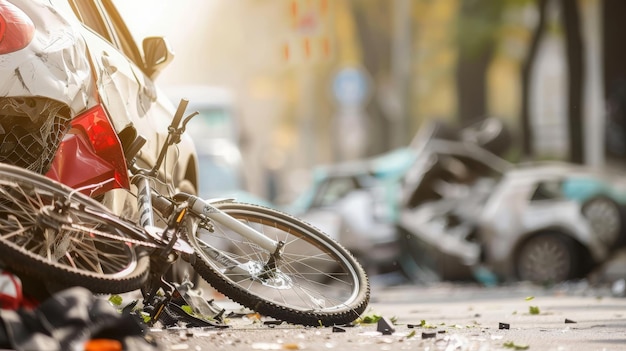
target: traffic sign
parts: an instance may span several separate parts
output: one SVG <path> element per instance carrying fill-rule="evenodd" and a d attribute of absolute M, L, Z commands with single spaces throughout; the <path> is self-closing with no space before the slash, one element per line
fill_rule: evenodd
<path fill-rule="evenodd" d="M 369 90 L 370 90 L 368 77 L 362 69 L 355 67 L 348 67 L 340 70 L 335 76 L 332 88 L 335 99 L 342 105 L 362 105 L 369 97 Z"/>

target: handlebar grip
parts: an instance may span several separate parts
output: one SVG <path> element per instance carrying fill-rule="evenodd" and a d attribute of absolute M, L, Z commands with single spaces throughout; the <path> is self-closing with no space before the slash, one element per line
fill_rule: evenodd
<path fill-rule="evenodd" d="M 188 100 L 183 98 L 180 102 L 177 109 L 176 113 L 175 113 L 170 126 L 177 129 L 182 119 L 186 109 L 189 102 Z"/>

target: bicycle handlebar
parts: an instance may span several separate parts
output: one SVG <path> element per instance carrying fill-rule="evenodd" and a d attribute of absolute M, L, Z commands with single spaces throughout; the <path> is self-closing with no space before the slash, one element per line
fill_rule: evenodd
<path fill-rule="evenodd" d="M 178 128 L 179 124 L 182 119 L 185 112 L 188 104 L 189 102 L 188 100 L 183 98 L 180 102 L 176 111 L 176 112 L 173 117 L 170 127 L 174 128 Z"/>

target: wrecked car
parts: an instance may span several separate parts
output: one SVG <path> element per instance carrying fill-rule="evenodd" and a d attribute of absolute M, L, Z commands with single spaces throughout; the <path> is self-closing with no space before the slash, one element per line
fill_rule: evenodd
<path fill-rule="evenodd" d="M 406 249 L 403 255 L 413 261 L 403 269 L 416 279 L 425 271 L 443 280 L 478 280 L 489 283 L 516 280 L 526 280 L 536 282 L 557 282 L 584 277 L 592 268 L 608 259 L 613 248 L 620 239 L 619 229 L 615 229 L 621 213 L 599 201 L 609 198 L 613 203 L 614 189 L 620 188 L 619 177 L 608 176 L 607 172 L 580 165 L 548 161 L 513 165 L 476 144 L 433 138 L 425 141 L 419 159 L 407 175 L 403 190 L 404 198 L 398 225 L 398 234 Z M 601 226 L 593 222 L 604 223 L 604 230 L 598 230 Z M 485 276 L 485 270 L 492 274 Z"/>
<path fill-rule="evenodd" d="M 175 106 L 153 82 L 159 73 L 173 58 L 173 52 L 163 37 L 149 37 L 142 40 L 143 48 L 139 48 L 111 0 L 55 0 L 51 1 L 31 0 L 0 1 L 1 18 L 0 65 L 0 162 L 12 164 L 41 173 L 72 187 L 77 188 L 94 184 L 87 165 L 82 167 L 83 172 L 59 173 L 57 163 L 72 162 L 81 165 L 80 152 L 70 155 L 57 156 L 60 143 L 74 143 L 76 150 L 88 151 L 80 140 L 83 136 L 75 126 L 80 123 L 94 126 L 103 115 L 108 116 L 122 144 L 126 150 L 140 134 L 147 140 L 137 163 L 143 166 L 155 164 L 159 149 L 166 137 L 167 127 L 175 111 Z M 172 171 L 161 176 L 176 184 L 186 184 L 186 191 L 195 191 L 198 185 L 196 152 L 192 140 L 184 135 L 178 153 L 167 158 L 165 168 Z M 118 214 L 132 217 L 136 201 L 119 184 L 88 191 L 89 195 L 96 197 Z M 89 128 L 87 138 L 98 138 L 98 128 Z M 125 172 L 125 165 L 110 165 L 113 172 Z M 98 144 L 104 151 L 110 143 L 103 140 Z"/>
<path fill-rule="evenodd" d="M 313 170 L 311 184 L 294 202 L 282 208 L 319 227 L 352 251 L 371 273 L 380 273 L 397 270 L 401 251 L 396 226 L 401 210 L 400 193 L 407 174 L 421 158 L 420 154 L 430 138 L 435 138 L 443 140 L 462 140 L 470 144 L 498 152 L 505 151 L 509 143 L 508 134 L 502 121 L 495 118 L 488 118 L 479 122 L 460 128 L 441 121 L 433 121 L 421 128 L 410 144 L 373 157 L 317 167 Z M 412 259 L 403 259 L 407 262 L 412 263 Z"/>
<path fill-rule="evenodd" d="M 357 257 L 370 273 L 380 272 L 392 268 L 390 264 L 399 252 L 396 237 L 394 224 L 399 212 L 397 195 L 401 178 L 414 161 L 416 156 L 412 149 L 402 148 L 373 158 L 333 165 L 316 167 L 313 172 L 313 180 L 307 190 L 300 195 L 293 203 L 283 209 L 315 225 L 340 242 Z"/>

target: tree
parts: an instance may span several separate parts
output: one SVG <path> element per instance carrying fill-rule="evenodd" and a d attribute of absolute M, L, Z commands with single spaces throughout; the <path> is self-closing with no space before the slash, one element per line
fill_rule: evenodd
<path fill-rule="evenodd" d="M 584 68 L 583 55 L 583 46 L 580 28 L 580 17 L 577 1 L 567 0 L 556 0 L 561 14 L 562 25 L 564 29 L 568 78 L 568 105 L 567 103 L 570 161 L 578 163 L 583 163 L 584 146 L 582 111 L 584 110 L 583 101 Z M 523 138 L 522 149 L 525 156 L 532 156 L 532 133 L 529 113 L 530 105 L 529 94 L 531 73 L 536 60 L 539 44 L 545 31 L 548 0 L 538 0 L 537 7 L 539 15 L 539 20 L 533 33 L 528 53 L 522 68 L 522 111 L 521 118 Z"/>
<path fill-rule="evenodd" d="M 500 26 L 502 25 L 502 13 L 508 2 L 499 0 L 462 0 L 457 29 L 458 61 L 456 73 L 458 108 L 459 118 L 462 124 L 469 124 L 484 118 L 487 114 L 487 87 L 486 74 L 495 51 Z"/>

